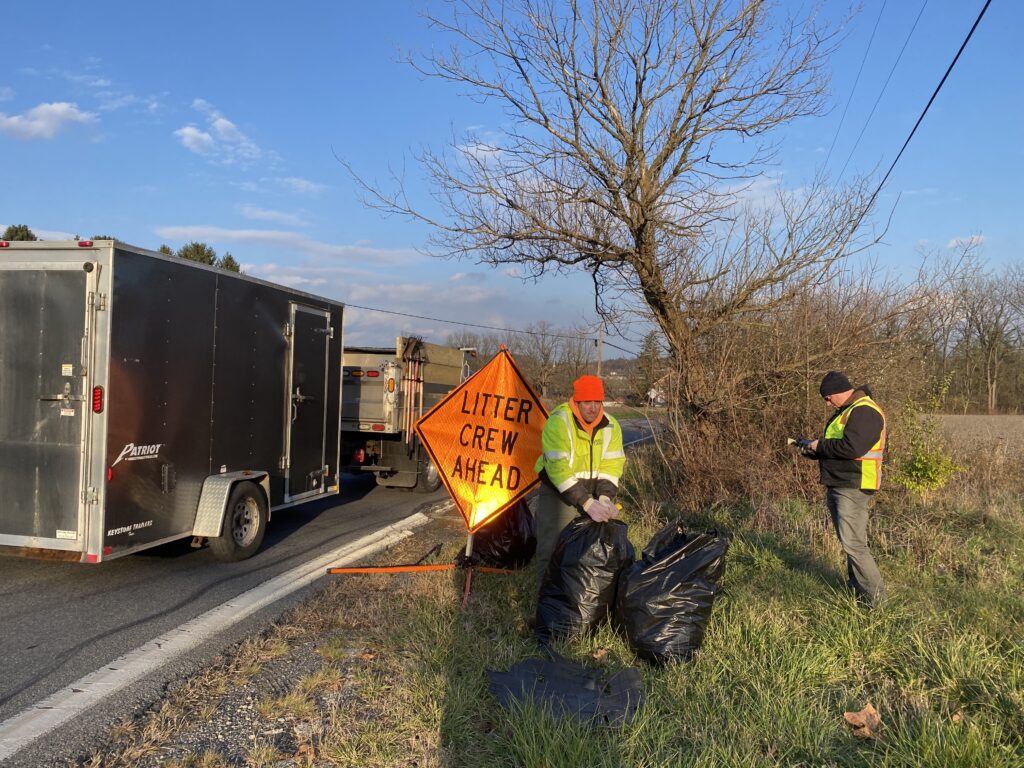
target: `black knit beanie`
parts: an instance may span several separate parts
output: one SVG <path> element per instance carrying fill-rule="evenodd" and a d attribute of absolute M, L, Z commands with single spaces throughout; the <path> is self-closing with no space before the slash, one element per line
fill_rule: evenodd
<path fill-rule="evenodd" d="M 818 389 L 822 398 L 842 392 L 848 391 L 854 389 L 846 375 L 841 372 L 835 371 L 829 371 L 823 378 Z"/>

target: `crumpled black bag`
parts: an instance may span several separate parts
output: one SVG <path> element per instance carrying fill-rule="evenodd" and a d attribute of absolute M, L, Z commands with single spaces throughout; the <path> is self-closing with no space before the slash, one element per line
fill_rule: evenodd
<path fill-rule="evenodd" d="M 728 540 L 716 531 L 688 534 L 679 523 L 671 523 L 656 534 L 644 550 L 642 559 L 631 566 L 619 580 L 613 614 L 615 625 L 624 635 L 631 649 L 642 659 L 657 664 L 688 661 L 701 646 L 715 599 L 721 590 L 720 581 L 724 571 Z"/>
<path fill-rule="evenodd" d="M 599 524 L 587 516 L 580 516 L 567 525 L 560 535 L 540 587 L 534 630 L 538 642 L 544 647 L 554 637 L 581 635 L 592 631 L 607 618 L 615 597 L 618 577 L 634 560 L 634 549 L 627 536 L 627 526 L 618 519 Z"/>
<path fill-rule="evenodd" d="M 534 518 L 526 502 L 521 501 L 481 528 L 474 534 L 472 551 L 475 559 L 484 565 L 497 568 L 516 569 L 526 566 L 534 556 L 536 548 L 536 528 Z"/>
<path fill-rule="evenodd" d="M 513 702 L 530 703 L 539 708 L 549 708 L 555 717 L 569 717 L 583 723 L 616 726 L 632 721 L 645 699 L 642 677 L 637 669 L 627 668 L 606 676 L 603 670 L 593 668 L 553 655 L 543 659 L 535 658 L 527 659 L 515 665 L 506 672 L 488 671 L 489 689 L 504 709 L 511 709 Z"/>

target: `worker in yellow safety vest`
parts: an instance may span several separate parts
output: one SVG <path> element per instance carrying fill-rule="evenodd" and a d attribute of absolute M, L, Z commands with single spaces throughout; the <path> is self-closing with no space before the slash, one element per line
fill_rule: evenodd
<path fill-rule="evenodd" d="M 826 424 L 823 438 L 809 441 L 805 455 L 818 461 L 820 481 L 826 488 L 826 502 L 838 537 L 847 559 L 848 585 L 855 590 L 858 600 L 868 605 L 876 605 L 884 599 L 884 583 L 867 543 L 868 509 L 874 493 L 880 487 L 882 463 L 886 439 L 886 421 L 882 409 L 875 403 L 867 386 L 853 387 L 844 373 L 830 370 L 822 379 L 819 390 L 826 404 L 835 409 Z"/>
<path fill-rule="evenodd" d="M 537 546 L 536 555 L 538 586 L 542 580 L 560 533 L 578 515 L 585 514 L 601 524 L 619 515 L 614 501 L 625 464 L 622 430 L 615 418 L 605 413 L 603 408 L 604 388 L 602 379 L 586 374 L 574 382 L 572 399 L 554 408 L 545 423 L 542 433 L 542 455 L 538 458 L 535 468 L 541 480 L 536 518 L 537 526 Z"/>

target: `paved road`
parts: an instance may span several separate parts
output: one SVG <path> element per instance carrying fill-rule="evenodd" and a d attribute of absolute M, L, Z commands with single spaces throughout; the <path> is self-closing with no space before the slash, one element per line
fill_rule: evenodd
<path fill-rule="evenodd" d="M 131 650 L 263 582 L 339 546 L 403 518 L 425 504 L 436 503 L 446 498 L 443 491 L 428 495 L 378 488 L 368 476 L 347 478 L 344 494 L 275 513 L 262 550 L 250 560 L 228 564 L 217 561 L 208 550 L 192 550 L 186 542 L 174 543 L 144 553 L 96 565 L 0 558 L 0 616 L 4 617 L 0 641 L 0 722 Z M 285 608 L 265 611 L 245 626 L 224 634 L 223 646 L 235 641 L 240 631 L 253 632 Z"/>

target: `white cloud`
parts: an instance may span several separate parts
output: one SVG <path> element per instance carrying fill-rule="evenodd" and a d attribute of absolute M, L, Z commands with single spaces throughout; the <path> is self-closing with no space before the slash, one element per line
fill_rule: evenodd
<path fill-rule="evenodd" d="M 15 91 L 11 88 L 6 86 L 0 86 L 0 101 L 8 101 L 13 99 L 15 95 Z"/>
<path fill-rule="evenodd" d="M 181 144 L 191 151 L 207 158 L 212 162 L 224 165 L 236 165 L 242 167 L 249 167 L 263 156 L 263 152 L 258 145 L 246 136 L 232 121 L 228 119 L 211 104 L 200 98 L 196 98 L 191 105 L 206 118 L 206 131 L 192 123 L 173 131 Z"/>
<path fill-rule="evenodd" d="M 76 233 L 71 233 L 63 231 L 33 228 L 34 233 L 40 240 L 61 240 L 65 241 L 74 239 Z"/>
<path fill-rule="evenodd" d="M 303 194 L 315 195 L 327 189 L 326 185 L 307 180 L 299 177 L 279 177 L 274 180 L 291 191 Z"/>
<path fill-rule="evenodd" d="M 306 222 L 296 215 L 285 212 L 261 208 L 254 205 L 245 204 L 238 206 L 239 213 L 246 218 L 253 220 L 269 221 L 297 227 L 305 226 Z"/>
<path fill-rule="evenodd" d="M 946 247 L 950 249 L 969 247 L 976 247 L 984 245 L 986 238 L 982 235 L 972 235 L 965 238 L 953 238 L 948 242 Z"/>
<path fill-rule="evenodd" d="M 89 87 L 98 88 L 106 88 L 110 87 L 112 83 L 109 79 L 88 74 L 68 73 L 62 73 L 67 80 Z"/>
<path fill-rule="evenodd" d="M 65 102 L 54 102 L 52 103 L 42 103 L 22 114 L 10 116 L 0 112 L 0 133 L 5 133 L 21 140 L 46 139 L 53 139 L 64 125 L 71 123 L 90 123 L 96 121 L 96 115 L 79 110 L 76 104 Z"/>
<path fill-rule="evenodd" d="M 293 253 L 302 253 L 316 258 L 339 259 L 353 262 L 360 266 L 371 263 L 396 264 L 422 258 L 414 249 L 381 249 L 362 244 L 357 245 L 324 243 L 295 232 L 281 230 L 235 229 L 203 225 L 158 227 L 155 232 L 161 237 L 174 240 L 197 240 L 215 243 L 225 241 L 279 247 Z"/>
<path fill-rule="evenodd" d="M 448 278 L 449 282 L 474 282 L 478 283 L 486 281 L 487 275 L 480 272 L 456 272 Z"/>
<path fill-rule="evenodd" d="M 214 149 L 215 142 L 211 135 L 191 125 L 177 129 L 173 134 L 178 137 L 181 144 L 191 151 L 197 154 L 204 155 L 211 153 Z"/>

